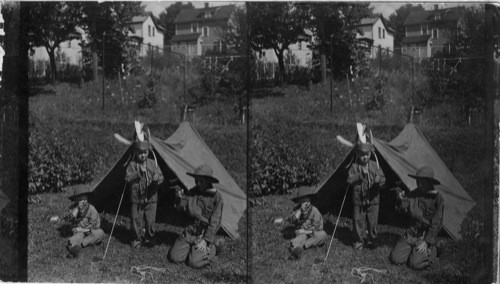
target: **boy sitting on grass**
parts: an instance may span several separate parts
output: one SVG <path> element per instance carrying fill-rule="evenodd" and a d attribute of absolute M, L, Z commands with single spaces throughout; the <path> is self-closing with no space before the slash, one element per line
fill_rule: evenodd
<path fill-rule="evenodd" d="M 287 218 L 287 222 L 295 225 L 295 238 L 291 240 L 291 246 L 290 248 L 291 254 L 295 259 L 299 259 L 304 250 L 314 247 L 320 246 L 325 243 L 327 236 L 326 232 L 323 229 L 323 219 L 321 214 L 316 207 L 311 204 L 311 199 L 314 194 L 314 188 L 306 187 L 299 187 L 296 191 L 292 199 L 297 205 L 292 211 L 292 215 Z"/>
<path fill-rule="evenodd" d="M 68 243 L 69 257 L 78 257 L 79 254 L 82 248 L 101 243 L 104 236 L 104 231 L 100 227 L 100 218 L 98 213 L 94 206 L 88 203 L 88 197 L 92 192 L 84 185 L 79 185 L 74 188 L 73 193 L 69 198 L 70 200 L 74 202 L 70 207 L 72 211 L 64 218 L 73 223 L 73 236 L 68 239 Z"/>

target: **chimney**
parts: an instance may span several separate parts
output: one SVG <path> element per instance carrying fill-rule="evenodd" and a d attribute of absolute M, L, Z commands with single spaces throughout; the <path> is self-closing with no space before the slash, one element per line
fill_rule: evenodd
<path fill-rule="evenodd" d="M 434 5 L 434 10 L 438 10 L 439 9 L 439 5 L 437 4 Z"/>
<path fill-rule="evenodd" d="M 209 3 L 207 2 L 205 2 L 205 9 L 209 8 Z"/>

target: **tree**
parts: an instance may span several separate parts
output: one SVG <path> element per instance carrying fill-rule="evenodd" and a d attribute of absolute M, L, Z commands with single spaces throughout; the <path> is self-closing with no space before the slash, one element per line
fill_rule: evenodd
<path fill-rule="evenodd" d="M 395 30 L 394 41 L 394 47 L 401 47 L 401 42 L 405 35 L 405 31 L 404 22 L 411 12 L 418 11 L 424 11 L 424 7 L 420 4 L 415 6 L 412 4 L 407 4 L 395 10 L 395 12 L 389 16 L 389 26 Z"/>
<path fill-rule="evenodd" d="M 79 37 L 75 32 L 75 27 L 77 26 L 80 15 L 79 11 L 74 6 L 67 2 L 29 2 L 30 7 L 29 11 L 29 15 L 26 15 L 27 24 L 27 39 L 31 47 L 44 46 L 49 56 L 52 74 L 51 80 L 57 80 L 58 76 L 55 58 L 55 50 L 59 47 L 59 43 Z"/>
<path fill-rule="evenodd" d="M 181 2 L 175 2 L 175 3 L 166 8 L 165 11 L 162 11 L 159 16 L 159 21 L 165 30 L 164 35 L 164 46 L 170 46 L 172 37 L 175 35 L 175 26 L 173 22 L 182 9 L 195 9 L 191 2 L 184 4 Z"/>
<path fill-rule="evenodd" d="M 129 24 L 134 16 L 145 14 L 144 9 L 140 2 L 105 2 L 101 3 L 92 1 L 86 2 L 69 2 L 78 7 L 82 16 L 80 22 L 81 28 L 84 29 L 88 36 L 88 42 L 84 43 L 84 49 L 90 45 L 92 54 L 93 70 L 93 78 L 97 81 L 97 68 L 98 60 L 102 60 L 103 49 L 102 48 L 104 39 L 105 53 L 105 65 L 104 67 L 106 74 L 115 74 L 121 68 L 121 64 L 127 62 L 133 55 L 134 48 L 129 40 L 128 35 L 132 30 Z"/>
<path fill-rule="evenodd" d="M 225 46 L 228 47 L 226 52 L 232 54 L 245 54 L 247 51 L 247 12 L 245 6 L 236 6 L 233 12 L 228 20 L 223 20 L 216 24 L 216 33 L 221 39 Z"/>
<path fill-rule="evenodd" d="M 272 48 L 277 56 L 280 72 L 280 83 L 286 80 L 284 61 L 284 51 L 287 50 L 290 44 L 296 42 L 299 35 L 303 33 L 308 24 L 310 17 L 301 4 L 292 2 L 249 2 L 248 6 L 249 24 L 248 22 L 249 36 L 249 43 L 253 50 L 259 51 L 263 49 Z"/>
<path fill-rule="evenodd" d="M 337 76 L 341 76 L 348 70 L 350 70 L 350 66 L 358 64 L 358 59 L 361 53 L 355 39 L 357 29 L 356 25 L 359 24 L 361 19 L 367 17 L 372 16 L 372 8 L 370 8 L 368 3 L 353 4 L 343 3 L 318 3 L 305 4 L 312 18 L 310 22 L 310 27 L 317 39 L 316 45 L 319 49 L 321 57 L 322 81 L 326 80 L 326 56 L 327 50 L 334 51 L 334 54 L 330 54 L 329 59 L 335 61 L 336 70 L 331 70 L 332 74 L 335 72 Z"/>

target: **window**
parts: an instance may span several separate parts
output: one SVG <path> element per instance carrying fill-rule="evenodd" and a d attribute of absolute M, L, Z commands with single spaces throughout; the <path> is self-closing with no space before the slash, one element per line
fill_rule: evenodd
<path fill-rule="evenodd" d="M 423 24 L 421 27 L 421 34 L 423 35 L 427 35 L 428 33 L 428 26 L 426 25 L 424 26 Z"/>
<path fill-rule="evenodd" d="M 381 30 L 383 31 L 383 39 L 385 39 L 385 29 Z"/>
<path fill-rule="evenodd" d="M 381 39 L 381 29 L 379 26 L 378 31 L 378 38 Z"/>
<path fill-rule="evenodd" d="M 69 40 L 68 43 L 68 48 L 71 48 L 71 40 Z"/>
<path fill-rule="evenodd" d="M 211 12 L 207 11 L 205 13 L 205 18 L 211 18 Z"/>
<path fill-rule="evenodd" d="M 438 39 L 438 29 L 432 29 L 432 38 L 434 39 Z"/>
<path fill-rule="evenodd" d="M 302 50 L 302 43 L 304 42 L 300 41 L 298 43 L 298 50 Z"/>
<path fill-rule="evenodd" d="M 441 19 L 441 17 L 440 13 L 436 13 L 434 16 L 434 18 L 436 21 Z"/>
<path fill-rule="evenodd" d="M 415 44 L 411 44 L 411 50 L 416 50 L 416 45 Z"/>
<path fill-rule="evenodd" d="M 206 37 L 210 36 L 209 35 L 209 31 L 208 27 L 203 27 L 203 31 L 201 32 L 203 32 L 203 36 Z"/>
<path fill-rule="evenodd" d="M 151 37 L 151 27 L 152 26 L 148 25 L 148 36 Z"/>
<path fill-rule="evenodd" d="M 198 32 L 198 28 L 197 23 L 192 23 L 191 25 L 192 33 L 196 33 Z"/>
<path fill-rule="evenodd" d="M 154 38 L 155 35 L 155 27 L 153 27 L 153 33 L 152 34 Z"/>

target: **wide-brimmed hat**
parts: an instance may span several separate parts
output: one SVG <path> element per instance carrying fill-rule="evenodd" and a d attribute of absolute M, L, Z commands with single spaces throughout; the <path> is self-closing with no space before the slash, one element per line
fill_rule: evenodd
<path fill-rule="evenodd" d="M 296 188 L 292 194 L 291 198 L 294 202 L 298 202 L 300 198 L 305 197 L 307 196 L 311 198 L 314 197 L 315 193 L 315 188 L 311 187 L 304 186 Z"/>
<path fill-rule="evenodd" d="M 372 144 L 370 143 L 366 143 L 358 142 L 355 147 L 357 151 L 364 153 L 370 153 L 374 149 Z"/>
<path fill-rule="evenodd" d="M 94 193 L 90 187 L 86 185 L 82 184 L 80 184 L 75 186 L 70 190 L 68 198 L 73 201 L 77 201 L 80 197 L 84 195 L 88 196 Z"/>
<path fill-rule="evenodd" d="M 151 148 L 151 144 L 149 142 L 145 141 L 135 141 L 133 145 L 134 145 L 134 150 L 137 152 L 145 152 Z"/>
<path fill-rule="evenodd" d="M 435 185 L 439 185 L 440 183 L 439 181 L 434 178 L 434 172 L 432 168 L 428 166 L 424 166 L 420 168 L 419 168 L 416 173 L 415 175 L 408 174 L 408 176 L 413 178 L 416 179 L 423 179 L 427 180 L 431 182 Z"/>
<path fill-rule="evenodd" d="M 194 171 L 194 173 L 189 173 L 188 171 L 187 175 L 189 175 L 196 178 L 196 177 L 200 177 L 205 178 L 209 180 L 213 183 L 219 183 L 219 181 L 217 178 L 213 177 L 213 172 L 212 168 L 208 165 L 207 164 L 203 164 L 203 165 L 197 167 Z"/>

